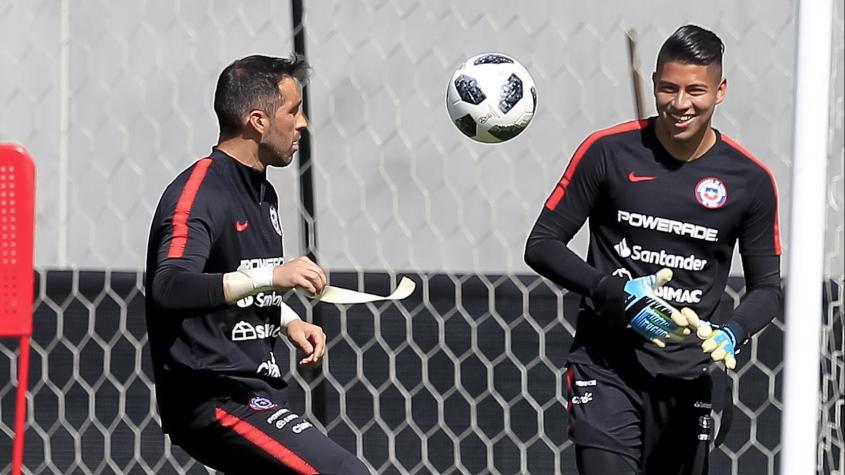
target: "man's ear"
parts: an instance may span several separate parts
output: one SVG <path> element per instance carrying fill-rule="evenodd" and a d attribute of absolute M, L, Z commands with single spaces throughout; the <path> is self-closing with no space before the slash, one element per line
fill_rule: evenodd
<path fill-rule="evenodd" d="M 727 91 L 727 78 L 722 78 L 717 89 L 716 94 L 716 104 L 722 103 L 726 97 Z"/>
<path fill-rule="evenodd" d="M 263 111 L 259 110 L 253 110 L 248 113 L 246 125 L 250 127 L 259 134 L 265 133 L 267 128 L 269 124 L 269 119 Z"/>

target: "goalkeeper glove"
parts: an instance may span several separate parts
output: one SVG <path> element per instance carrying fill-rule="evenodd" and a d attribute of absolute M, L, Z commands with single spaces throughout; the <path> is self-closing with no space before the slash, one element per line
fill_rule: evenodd
<path fill-rule="evenodd" d="M 654 291 L 672 279 L 672 271 L 664 267 L 656 274 L 631 280 L 625 284 L 624 289 L 626 295 L 625 314 L 629 320 L 628 327 L 632 329 L 661 348 L 665 347 L 666 341 L 679 342 L 692 332 L 687 328 L 691 323 L 687 317 L 662 299 L 656 296 Z"/>
<path fill-rule="evenodd" d="M 652 275 L 631 280 L 608 276 L 601 280 L 593 293 L 598 309 L 611 325 L 626 325 L 659 347 L 664 348 L 667 341 L 678 342 L 691 333 L 688 327 L 697 328 L 699 320 L 695 314 L 690 315 L 680 312 L 660 298 L 656 296 L 654 291 L 672 278 L 672 271 L 665 268 Z"/>
<path fill-rule="evenodd" d="M 731 369 L 735 369 L 736 365 L 736 354 L 739 352 L 736 350 L 737 340 L 735 334 L 729 327 L 716 325 L 703 320 L 697 331 L 697 336 L 704 341 L 701 346 L 703 351 L 710 354 L 712 361 L 724 361 L 727 368 Z"/>

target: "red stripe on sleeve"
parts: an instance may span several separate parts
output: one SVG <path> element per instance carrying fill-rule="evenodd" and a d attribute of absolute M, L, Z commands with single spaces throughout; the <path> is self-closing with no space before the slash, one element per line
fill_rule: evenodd
<path fill-rule="evenodd" d="M 318 474 L 319 472 L 307 462 L 283 445 L 260 430 L 250 423 L 231 414 L 221 408 L 216 408 L 216 419 L 223 426 L 233 430 L 281 462 L 287 467 L 300 474 Z"/>
<path fill-rule="evenodd" d="M 775 179 L 770 169 L 762 162 L 736 142 L 731 138 L 721 133 L 721 137 L 724 142 L 735 149 L 758 165 L 768 174 L 775 192 L 775 214 L 773 222 L 774 246 L 775 253 L 778 255 L 782 255 L 782 249 L 780 240 L 779 217 L 779 195 Z"/>
<path fill-rule="evenodd" d="M 196 163 L 192 172 L 184 187 L 182 192 L 177 202 L 173 218 L 173 237 L 171 241 L 168 253 L 168 258 L 178 258 L 183 256 L 187 243 L 189 231 L 187 224 L 193 204 L 202 182 L 206 175 L 208 169 L 212 162 L 211 158 L 205 158 L 200 160 Z"/>
<path fill-rule="evenodd" d="M 648 124 L 648 119 L 642 119 L 642 120 L 626 122 L 594 133 L 587 138 L 577 149 L 565 171 L 563 176 L 548 199 L 545 205 L 549 210 L 554 210 L 563 198 L 579 163 L 588 149 L 600 138 L 616 134 L 645 128 Z"/>
<path fill-rule="evenodd" d="M 566 371 L 565 375 L 566 395 L 567 399 L 566 412 L 572 412 L 572 401 L 574 382 L 574 367 L 569 366 Z"/>

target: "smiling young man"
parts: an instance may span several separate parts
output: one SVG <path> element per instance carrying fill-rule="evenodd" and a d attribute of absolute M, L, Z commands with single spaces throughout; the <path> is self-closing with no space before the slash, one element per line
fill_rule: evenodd
<path fill-rule="evenodd" d="M 285 363 L 276 359 L 283 334 L 304 354 L 299 365 L 319 365 L 324 357 L 326 337 L 321 328 L 302 320 L 282 301 L 283 292 L 297 286 L 312 294 L 321 292 L 327 280 L 324 271 L 307 257 L 284 260 L 277 194 L 266 176 L 266 167 L 290 165 L 307 120 L 302 111 L 301 83 L 307 78 L 308 65 L 298 57 L 287 59 L 255 55 L 237 60 L 223 70 L 217 84 L 214 102 L 221 137 L 209 156 L 200 160 L 176 177 L 163 193 L 152 222 L 147 253 L 146 294 L 146 317 L 162 428 L 173 441 L 201 463 L 226 473 L 369 474 L 364 464 L 287 407 L 287 384 L 282 376 Z"/>
<path fill-rule="evenodd" d="M 571 437 L 575 443 L 578 469 L 582 475 L 633 474 L 706 475 L 712 426 L 709 366 L 711 359 L 735 368 L 735 349 L 768 324 L 781 306 L 777 189 L 770 171 L 746 150 L 710 125 L 715 108 L 726 98 L 727 82 L 722 74 L 723 43 L 713 32 L 690 24 L 675 31 L 660 48 L 653 80 L 657 116 L 612 127 L 592 134 L 579 146 L 547 201 L 526 243 L 525 260 L 536 272 L 565 288 L 583 295 L 574 342 L 567 361 L 566 378 Z M 746 297 L 731 314 L 718 311 L 731 266 L 733 250 L 738 242 L 746 283 Z M 567 246 L 570 240 L 588 219 L 590 235 L 586 262 Z"/>

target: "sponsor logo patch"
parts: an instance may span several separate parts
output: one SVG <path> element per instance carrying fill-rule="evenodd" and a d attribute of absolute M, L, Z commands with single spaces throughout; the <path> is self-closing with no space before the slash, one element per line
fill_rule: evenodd
<path fill-rule="evenodd" d="M 711 209 L 716 209 L 721 207 L 726 203 L 727 197 L 727 190 L 725 184 L 719 178 L 713 177 L 708 177 L 699 181 L 695 188 L 695 197 L 700 204 L 706 208 Z"/>
<path fill-rule="evenodd" d="M 280 369 L 276 362 L 273 352 L 271 350 L 270 355 L 268 360 L 262 362 L 257 368 L 256 373 L 263 376 L 274 378 L 280 378 L 281 374 Z"/>
<path fill-rule="evenodd" d="M 619 209 L 617 215 L 617 221 L 621 223 L 626 223 L 632 227 L 654 230 L 660 232 L 678 235 L 711 242 L 718 242 L 718 230 L 716 229 L 661 217 L 642 214 Z"/>
<path fill-rule="evenodd" d="M 265 397 L 259 396 L 254 396 L 249 399 L 249 405 L 253 410 L 258 411 L 264 411 L 273 409 L 279 406 L 269 399 Z"/>
<path fill-rule="evenodd" d="M 654 290 L 654 294 L 668 301 L 671 301 L 676 303 L 689 304 L 700 303 L 703 292 L 699 289 L 681 289 L 665 285 Z"/>
<path fill-rule="evenodd" d="M 306 429 L 312 427 L 312 424 L 306 421 L 303 421 L 293 426 L 291 430 L 296 434 L 300 433 Z"/>
<path fill-rule="evenodd" d="M 280 306 L 283 304 L 283 294 L 272 291 L 268 293 L 260 292 L 253 296 L 248 296 L 241 299 L 236 302 L 237 306 L 244 308 L 254 305 L 257 307 Z"/>
<path fill-rule="evenodd" d="M 593 400 L 593 396 L 591 392 L 587 392 L 582 396 L 573 396 L 571 399 L 571 404 L 576 405 L 582 404 L 581 405 L 589 403 Z"/>
<path fill-rule="evenodd" d="M 300 417 L 294 413 L 290 413 L 281 418 L 277 420 L 272 424 L 278 429 L 282 429 L 290 422 Z"/>
<path fill-rule="evenodd" d="M 283 429 L 287 426 L 292 423 L 291 430 L 294 434 L 298 434 L 313 426 L 310 422 L 300 418 L 298 414 L 291 412 L 289 409 L 283 408 L 270 415 L 265 422 L 279 430 Z"/>
<path fill-rule="evenodd" d="M 283 415 L 290 413 L 290 410 L 286 408 L 283 408 L 273 413 L 266 421 L 268 424 L 272 424 Z"/>
<path fill-rule="evenodd" d="M 285 258 L 281 257 L 271 257 L 265 258 L 242 259 L 239 264 L 237 270 L 244 270 L 253 269 L 261 267 L 271 267 L 283 264 Z"/>
<path fill-rule="evenodd" d="M 683 256 L 668 253 L 664 250 L 655 251 L 646 249 L 639 245 L 629 246 L 625 237 L 613 247 L 619 256 L 646 263 L 661 265 L 659 266 L 694 271 L 700 271 L 706 266 L 707 260 L 697 258 L 695 255 Z"/>
<path fill-rule="evenodd" d="M 273 324 L 266 323 L 254 325 L 245 321 L 239 321 L 233 328 L 231 334 L 231 341 L 244 341 L 260 339 L 274 338 L 278 337 L 281 331 L 281 328 Z"/>

